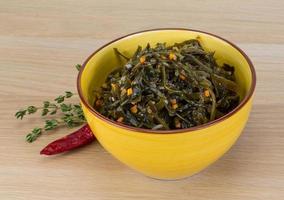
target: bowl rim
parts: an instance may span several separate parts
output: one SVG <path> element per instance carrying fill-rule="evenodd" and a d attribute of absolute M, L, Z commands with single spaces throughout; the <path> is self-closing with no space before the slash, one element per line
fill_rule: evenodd
<path fill-rule="evenodd" d="M 256 85 L 256 73 L 253 65 L 251 61 L 247 55 L 238 46 L 231 42 L 217 35 L 207 32 L 193 29 L 185 28 L 158 28 L 152 29 L 144 30 L 128 34 L 117 38 L 105 44 L 93 52 L 85 61 L 79 71 L 77 78 L 77 90 L 82 104 L 93 114 L 98 118 L 107 123 L 123 129 L 129 130 L 135 132 L 145 133 L 160 134 L 173 134 L 189 132 L 207 128 L 217 124 L 229 118 L 239 111 L 240 109 L 244 107 L 249 100 L 250 100 L 254 93 Z M 249 66 L 252 77 L 252 83 L 250 88 L 248 92 L 244 98 L 237 107 L 225 115 L 217 119 L 201 125 L 196 126 L 189 128 L 180 129 L 164 130 L 155 130 L 135 127 L 123 124 L 112 120 L 104 116 L 95 110 L 88 102 L 84 97 L 82 93 L 81 82 L 81 77 L 85 67 L 91 58 L 97 53 L 104 48 L 113 43 L 125 38 L 135 35 L 148 32 L 163 31 L 175 31 L 173 30 L 180 31 L 188 31 L 206 34 L 217 38 L 224 41 L 230 45 L 242 54 Z"/>

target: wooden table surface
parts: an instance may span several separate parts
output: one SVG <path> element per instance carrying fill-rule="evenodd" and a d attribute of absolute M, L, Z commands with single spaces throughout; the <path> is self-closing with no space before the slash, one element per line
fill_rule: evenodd
<path fill-rule="evenodd" d="M 284 1 L 231 0 L 201 1 L 178 0 L 174 1 L 130 1 L 100 1 L 88 0 L 84 1 L 66 0 L 57 1 L 53 0 L 11 0 L 7 1 L 1 0 L 0 5 L 0 171 L 0 200 L 24 200 L 28 199 L 45 200 L 57 199 L 82 200 L 100 199 L 104 200 L 150 199 L 177 200 L 190 199 L 197 200 L 214 199 L 218 200 L 257 199 L 284 199 L 284 90 L 282 85 L 284 80 Z M 38 115 L 19 121 L 14 118 L 14 112 L 25 105 L 40 104 L 42 100 L 51 100 L 66 90 L 75 90 L 75 80 L 77 73 L 73 66 L 77 63 L 82 63 L 86 57 L 103 44 L 124 34 L 157 27 L 183 27 L 203 30 L 217 34 L 237 44 L 251 57 L 257 72 L 257 85 L 254 106 L 248 123 L 241 137 L 229 152 L 218 161 L 204 171 L 190 178 L 177 181 L 161 181 L 148 178 L 128 168 L 115 159 L 97 143 L 64 155 L 47 158 L 39 155 L 39 150 L 48 143 L 70 131 L 65 128 L 41 137 L 36 142 L 29 144 L 25 142 L 24 137 L 34 126 L 39 126 L 43 123 Z"/>

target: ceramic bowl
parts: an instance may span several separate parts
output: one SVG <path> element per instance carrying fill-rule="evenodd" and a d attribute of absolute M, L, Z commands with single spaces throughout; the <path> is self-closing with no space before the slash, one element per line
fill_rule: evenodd
<path fill-rule="evenodd" d="M 256 80 L 255 71 L 251 62 L 245 53 L 235 45 L 228 41 L 218 36 L 201 31 L 185 29 L 154 29 L 130 34 L 114 40 L 98 49 L 86 60 L 81 69 L 77 79 L 78 91 L 85 116 L 95 136 L 102 146 L 116 158 L 128 166 L 150 177 L 161 179 L 178 179 L 190 176 L 202 170 L 214 162 L 230 149 L 240 135 L 248 119 L 252 104 Z M 149 42 L 152 46 L 159 42 L 165 42 L 169 45 L 198 37 L 205 50 L 214 51 L 217 62 L 221 64 L 224 62 L 234 66 L 235 70 L 236 80 L 241 89 L 241 102 L 233 111 L 218 119 L 205 124 L 191 128 L 165 131 L 161 130 L 152 130 L 132 127 L 110 120 L 99 113 L 92 107 L 94 99 L 92 90 L 100 88 L 108 74 L 115 68 L 120 65 L 120 61 L 114 53 L 113 49 L 117 48 L 124 53 L 130 56 L 134 53 L 138 45 L 145 47 Z"/>

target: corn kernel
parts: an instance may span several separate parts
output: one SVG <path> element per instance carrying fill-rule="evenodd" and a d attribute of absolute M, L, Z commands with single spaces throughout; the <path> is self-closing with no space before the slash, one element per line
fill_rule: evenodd
<path fill-rule="evenodd" d="M 179 108 L 178 107 L 178 104 L 172 104 L 172 108 L 175 109 Z"/>
<path fill-rule="evenodd" d="M 172 104 L 177 104 L 177 100 L 175 99 L 171 99 L 170 102 Z"/>
<path fill-rule="evenodd" d="M 210 94 L 209 90 L 205 90 L 204 93 L 204 95 L 205 97 L 209 97 L 210 95 Z"/>
<path fill-rule="evenodd" d="M 179 77 L 181 80 L 185 80 L 186 78 L 184 75 L 180 74 Z"/>
<path fill-rule="evenodd" d="M 117 85 L 112 83 L 111 86 L 113 91 L 115 91 L 117 89 Z"/>
<path fill-rule="evenodd" d="M 141 64 L 145 63 L 146 59 L 146 57 L 145 56 L 141 56 L 139 60 Z"/>
<path fill-rule="evenodd" d="M 171 52 L 169 55 L 169 59 L 172 60 L 176 60 L 177 58 L 175 54 Z"/>
<path fill-rule="evenodd" d="M 137 113 L 138 112 L 137 105 L 133 105 L 135 106 L 132 106 L 130 110 L 131 110 L 132 113 Z"/>
<path fill-rule="evenodd" d="M 127 94 L 128 96 L 132 95 L 133 91 L 132 88 L 128 88 L 130 89 L 127 89 Z"/>
<path fill-rule="evenodd" d="M 119 117 L 116 121 L 121 123 L 122 121 L 123 123 L 124 118 L 123 117 Z"/>

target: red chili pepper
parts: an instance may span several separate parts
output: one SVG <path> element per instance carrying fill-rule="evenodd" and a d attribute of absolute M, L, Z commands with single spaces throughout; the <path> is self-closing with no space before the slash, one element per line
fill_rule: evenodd
<path fill-rule="evenodd" d="M 76 148 L 81 147 L 90 143 L 94 141 L 96 139 L 95 138 L 88 124 L 87 124 L 83 126 L 83 127 L 76 131 L 72 133 L 49 144 L 43 149 L 40 152 L 40 154 L 49 155 L 53 155 L 68 151 Z"/>

